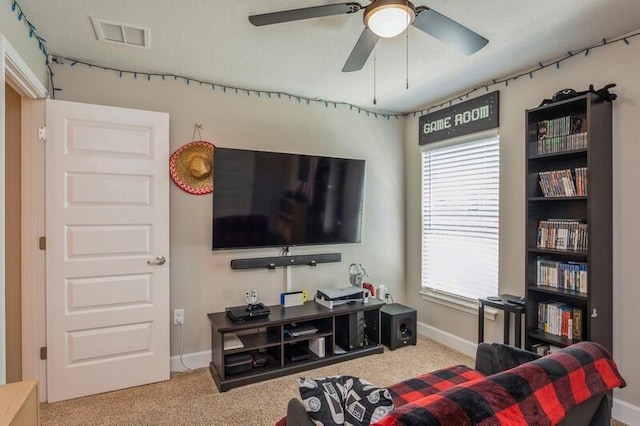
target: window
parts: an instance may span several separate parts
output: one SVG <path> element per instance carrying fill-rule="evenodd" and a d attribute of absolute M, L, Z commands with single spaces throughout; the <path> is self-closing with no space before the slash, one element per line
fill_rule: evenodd
<path fill-rule="evenodd" d="M 498 294 L 499 171 L 499 139 L 496 135 L 470 141 L 425 148 L 422 152 L 422 288 L 471 299 Z"/>

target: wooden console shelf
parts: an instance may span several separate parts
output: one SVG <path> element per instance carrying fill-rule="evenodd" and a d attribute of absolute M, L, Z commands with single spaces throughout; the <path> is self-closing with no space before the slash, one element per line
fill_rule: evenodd
<path fill-rule="evenodd" d="M 12 383 L 0 386 L 0 425 L 17 426 L 36 426 L 40 424 L 39 415 L 38 380 L 28 380 L 26 381 Z"/>
<path fill-rule="evenodd" d="M 364 356 L 383 352 L 380 337 L 380 309 L 385 303 L 371 298 L 367 304 L 359 302 L 343 305 L 330 309 L 311 301 L 299 306 L 284 308 L 279 305 L 269 306 L 271 313 L 268 319 L 256 320 L 235 323 L 229 319 L 225 312 L 207 314 L 211 324 L 212 356 L 210 370 L 217 387 L 221 392 L 244 385 L 299 372 Z M 247 371 L 229 374 L 225 370 L 225 361 L 228 356 L 257 353 L 267 358 L 267 364 Z M 289 355 L 296 345 L 307 346 L 309 341 L 316 338 L 324 338 L 325 356 L 321 358 L 311 351 L 311 358 L 303 361 L 290 362 Z M 318 330 L 314 333 L 295 337 L 289 336 L 286 331 L 295 325 L 312 325 Z M 243 344 L 243 348 L 224 349 L 224 338 L 227 333 L 235 333 Z M 345 347 L 345 353 L 335 353 L 337 347 L 344 346 L 345 333 L 351 333 L 352 339 L 355 333 L 359 336 L 354 340 L 359 343 L 351 350 Z"/>

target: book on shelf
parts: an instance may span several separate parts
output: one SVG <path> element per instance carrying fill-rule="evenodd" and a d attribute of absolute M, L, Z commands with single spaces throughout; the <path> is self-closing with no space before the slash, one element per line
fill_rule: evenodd
<path fill-rule="evenodd" d="M 546 333 L 570 339 L 579 339 L 582 335 L 582 308 L 573 306 L 569 304 L 557 301 L 549 301 L 547 302 L 539 302 L 537 311 L 538 317 L 538 329 Z M 573 323 L 578 320 L 578 325 Z"/>
<path fill-rule="evenodd" d="M 572 134 L 563 136 L 545 137 L 537 140 L 536 153 L 539 154 L 550 154 L 587 148 L 587 132 L 577 134 Z"/>
<path fill-rule="evenodd" d="M 571 134 L 578 134 L 585 131 L 584 121 L 582 117 L 576 116 L 566 116 L 558 118 L 538 121 L 538 138 L 561 136 L 565 136 Z"/>
<path fill-rule="evenodd" d="M 536 263 L 536 285 L 568 290 L 574 291 L 587 294 L 588 265 L 585 262 L 557 261 L 542 257 L 538 257 Z"/>
<path fill-rule="evenodd" d="M 588 181 L 587 176 L 587 167 L 579 167 L 575 169 L 575 175 L 577 195 L 580 196 L 587 196 Z"/>
<path fill-rule="evenodd" d="M 569 169 L 560 170 L 544 171 L 538 173 L 539 177 L 539 185 L 545 197 L 559 197 L 582 196 L 586 196 L 587 180 L 587 167 L 580 167 L 573 170 Z"/>
<path fill-rule="evenodd" d="M 549 219 L 545 220 L 540 220 L 538 226 L 536 248 L 563 250 L 586 251 L 588 247 L 588 225 L 577 219 Z"/>
<path fill-rule="evenodd" d="M 582 314 L 582 310 L 577 308 L 576 307 L 573 311 L 573 338 L 579 340 L 581 340 L 583 335 L 582 331 L 583 327 Z"/>
<path fill-rule="evenodd" d="M 564 117 L 547 120 L 542 120 L 537 123 L 537 153 L 540 154 L 554 153 L 573 150 L 587 148 L 587 136 L 585 123 L 582 117 L 572 116 L 566 116 Z"/>

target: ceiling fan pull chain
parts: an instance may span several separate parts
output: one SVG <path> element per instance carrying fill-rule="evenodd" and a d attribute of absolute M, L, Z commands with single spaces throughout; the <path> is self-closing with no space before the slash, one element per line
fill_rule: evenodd
<path fill-rule="evenodd" d="M 377 57 L 376 53 L 377 51 L 377 47 L 374 47 L 374 51 L 373 52 L 374 56 L 373 71 L 373 104 L 375 105 L 377 104 L 376 93 L 376 67 Z"/>
<path fill-rule="evenodd" d="M 407 25 L 407 29 L 405 30 L 406 36 L 406 90 L 410 89 L 409 88 L 408 72 L 409 68 L 409 25 L 411 24 L 409 15 L 408 17 L 407 15 L 408 24 Z M 408 9 L 408 0 L 406 1 L 406 5 Z"/>

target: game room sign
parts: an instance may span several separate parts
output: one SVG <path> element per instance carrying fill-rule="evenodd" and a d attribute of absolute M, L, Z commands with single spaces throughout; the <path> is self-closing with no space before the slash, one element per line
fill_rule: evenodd
<path fill-rule="evenodd" d="M 441 110 L 419 117 L 419 144 L 424 145 L 435 142 L 495 128 L 499 126 L 499 90 Z"/>

